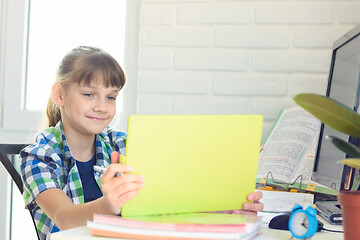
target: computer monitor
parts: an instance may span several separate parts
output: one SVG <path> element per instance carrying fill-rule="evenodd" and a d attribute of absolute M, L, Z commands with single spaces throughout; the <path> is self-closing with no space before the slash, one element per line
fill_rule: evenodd
<path fill-rule="evenodd" d="M 326 95 L 357 111 L 359 110 L 360 66 L 360 25 L 358 25 L 336 41 L 334 42 Z M 347 190 L 351 189 L 355 170 L 337 162 L 347 157 L 345 153 L 337 149 L 329 140 L 325 139 L 325 136 L 336 136 L 344 140 L 357 144 L 358 140 L 322 124 L 319 139 L 318 146 L 312 178 L 317 183 L 339 190 Z"/>

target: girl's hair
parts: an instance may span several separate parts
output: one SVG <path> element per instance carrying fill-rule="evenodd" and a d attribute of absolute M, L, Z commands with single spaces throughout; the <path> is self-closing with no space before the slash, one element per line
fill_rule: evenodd
<path fill-rule="evenodd" d="M 120 92 L 126 81 L 125 75 L 122 69 L 116 60 L 109 54 L 101 49 L 88 46 L 80 46 L 71 50 L 63 59 L 59 66 L 57 73 L 56 81 L 65 89 L 72 83 L 83 84 L 89 85 L 94 80 L 101 76 L 106 86 L 117 87 Z M 46 112 L 48 120 L 48 127 L 55 126 L 61 118 L 60 108 L 54 101 L 50 93 Z"/>

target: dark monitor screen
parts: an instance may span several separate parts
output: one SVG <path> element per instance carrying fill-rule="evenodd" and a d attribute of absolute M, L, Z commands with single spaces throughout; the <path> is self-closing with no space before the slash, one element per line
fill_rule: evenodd
<path fill-rule="evenodd" d="M 360 52 L 360 25 L 358 25 L 334 43 L 330 70 L 327 91 L 326 95 L 357 111 L 359 107 Z M 356 139 L 349 138 L 349 136 L 322 124 L 319 139 L 315 163 L 312 177 L 314 181 L 321 184 L 339 190 L 350 189 L 354 173 L 354 170 L 341 164 L 338 161 L 347 157 L 345 153 L 337 149 L 329 140 L 325 139 L 325 136 L 336 136 L 346 141 L 355 142 Z"/>

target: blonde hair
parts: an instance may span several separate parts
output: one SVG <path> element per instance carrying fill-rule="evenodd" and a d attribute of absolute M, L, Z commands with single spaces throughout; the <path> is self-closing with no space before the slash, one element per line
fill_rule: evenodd
<path fill-rule="evenodd" d="M 117 87 L 120 91 L 125 84 L 126 80 L 125 74 L 119 64 L 112 56 L 101 49 L 95 47 L 85 46 L 80 46 L 71 50 L 62 60 L 57 71 L 56 81 L 65 89 L 72 83 L 82 84 L 80 83 L 89 84 L 98 76 L 102 76 L 105 86 Z M 51 93 L 48 102 L 46 112 L 49 127 L 55 126 L 61 119 L 60 107 L 54 102 Z"/>

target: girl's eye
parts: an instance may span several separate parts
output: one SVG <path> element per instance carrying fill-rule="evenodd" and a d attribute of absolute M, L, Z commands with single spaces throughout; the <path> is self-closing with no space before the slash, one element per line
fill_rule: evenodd
<path fill-rule="evenodd" d="M 83 95 L 87 97 L 92 97 L 94 95 L 90 93 L 84 93 Z"/>
<path fill-rule="evenodd" d="M 116 101 L 116 97 L 109 96 L 108 99 L 111 101 Z"/>

